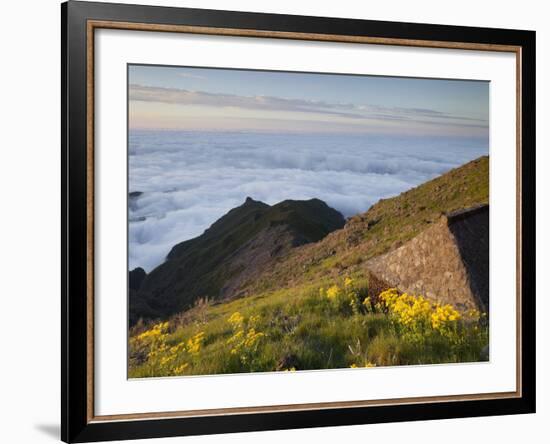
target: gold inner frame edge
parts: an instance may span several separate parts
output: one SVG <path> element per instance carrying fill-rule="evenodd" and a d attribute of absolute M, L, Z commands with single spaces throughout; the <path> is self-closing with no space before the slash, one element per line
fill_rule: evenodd
<path fill-rule="evenodd" d="M 521 60 L 522 46 L 478 43 L 355 36 L 260 30 L 125 22 L 121 21 L 87 20 L 87 86 L 87 145 L 86 149 L 87 169 L 87 303 L 87 423 L 170 418 L 183 418 L 203 416 L 217 416 L 332 409 L 337 408 L 352 408 L 397 405 L 517 398 L 522 397 L 521 303 L 522 299 L 521 288 L 522 277 L 521 260 L 522 247 L 521 236 L 522 217 L 521 210 L 522 192 L 521 188 L 522 170 L 521 158 L 522 148 L 522 112 L 521 103 L 522 93 Z M 151 412 L 95 416 L 94 410 L 94 277 L 94 38 L 96 29 L 111 29 L 156 32 L 170 32 L 209 35 L 315 41 L 449 49 L 515 53 L 516 59 L 516 391 L 491 393 L 416 397 L 389 399 L 278 405 L 249 407 L 239 407 L 163 412 Z"/>

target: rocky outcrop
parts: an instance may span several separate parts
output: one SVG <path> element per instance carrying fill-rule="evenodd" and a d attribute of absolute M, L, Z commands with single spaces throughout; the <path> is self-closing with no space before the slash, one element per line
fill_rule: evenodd
<path fill-rule="evenodd" d="M 402 291 L 418 295 L 422 294 L 431 300 L 452 304 L 462 309 L 478 309 L 488 313 L 489 307 L 489 205 L 483 205 L 447 214 L 422 233 L 393 251 L 372 259 L 366 265 L 368 270 L 376 279 L 386 282 Z"/>
<path fill-rule="evenodd" d="M 139 290 L 143 281 L 146 277 L 146 273 L 144 269 L 140 267 L 138 267 L 133 270 L 129 272 L 128 282 L 128 286 L 130 290 L 135 290 L 135 291 Z"/>

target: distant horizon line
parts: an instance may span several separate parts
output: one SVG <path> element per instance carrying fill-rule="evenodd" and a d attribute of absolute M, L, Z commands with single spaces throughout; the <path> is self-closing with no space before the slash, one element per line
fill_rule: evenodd
<path fill-rule="evenodd" d="M 260 134 L 268 134 L 272 135 L 276 134 L 319 135 L 360 135 L 383 136 L 390 136 L 404 138 L 422 138 L 426 137 L 433 138 L 448 138 L 489 140 L 489 136 L 479 135 L 465 135 L 455 134 L 451 135 L 447 134 L 419 134 L 389 133 L 362 131 L 337 131 L 325 130 L 327 131 L 295 130 L 289 129 L 284 131 L 278 130 L 250 129 L 197 129 L 175 128 L 161 128 L 139 127 L 128 127 L 128 132 L 152 132 L 211 133 Z"/>

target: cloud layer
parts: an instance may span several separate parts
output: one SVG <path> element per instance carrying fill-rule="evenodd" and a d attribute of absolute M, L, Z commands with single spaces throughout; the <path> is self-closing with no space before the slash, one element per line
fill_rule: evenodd
<path fill-rule="evenodd" d="M 129 157 L 129 191 L 142 191 L 142 195 L 132 200 L 129 210 L 129 268 L 140 266 L 149 271 L 163 261 L 170 248 L 177 243 L 199 235 L 216 220 L 232 208 L 241 204 L 247 196 L 272 204 L 287 199 L 301 199 L 320 198 L 347 216 L 365 211 L 379 199 L 397 194 L 481 155 L 487 154 L 487 141 L 478 139 L 429 137 L 397 137 L 362 135 L 228 133 L 212 132 L 135 131 L 130 132 Z"/>

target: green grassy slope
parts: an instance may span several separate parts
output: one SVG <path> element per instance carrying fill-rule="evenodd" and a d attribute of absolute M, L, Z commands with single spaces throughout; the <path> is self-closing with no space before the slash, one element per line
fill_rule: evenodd
<path fill-rule="evenodd" d="M 134 328 L 130 342 L 130 378 L 199 374 L 217 374 L 259 371 L 276 371 L 402 365 L 482 361 L 482 348 L 488 343 L 488 331 L 486 325 L 476 321 L 460 323 L 456 335 L 448 337 L 428 328 L 418 337 L 404 334 L 400 326 L 389 316 L 382 311 L 367 313 L 362 304 L 352 307 L 345 292 L 339 301 L 331 301 L 318 286 L 306 286 L 261 294 L 216 305 L 197 306 L 181 318 L 176 317 L 165 323 L 153 341 L 146 336 L 154 329 L 145 330 L 139 326 Z M 368 292 L 366 281 L 355 280 L 357 300 L 362 301 Z M 230 321 L 236 317 L 242 317 L 242 322 L 237 327 Z M 343 281 L 338 281 L 339 288 L 344 288 Z"/>

